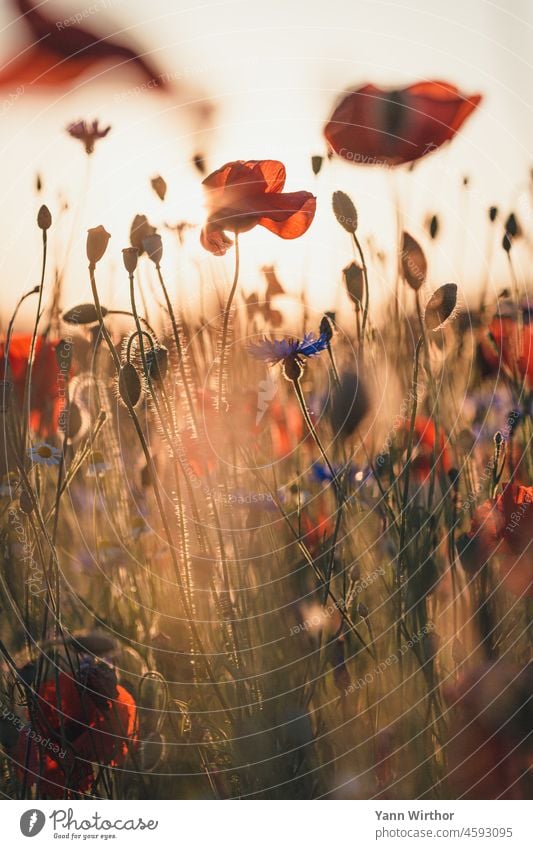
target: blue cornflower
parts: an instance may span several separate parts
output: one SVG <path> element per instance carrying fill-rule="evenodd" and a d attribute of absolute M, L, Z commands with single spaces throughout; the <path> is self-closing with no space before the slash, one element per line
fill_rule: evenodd
<path fill-rule="evenodd" d="M 273 340 L 265 338 L 257 344 L 251 344 L 248 348 L 250 355 L 257 359 L 265 361 L 272 365 L 281 362 L 296 361 L 302 366 L 302 359 L 315 356 L 327 348 L 328 340 L 326 333 L 321 333 L 318 338 L 312 332 L 304 335 L 303 339 L 299 341 L 291 338 L 279 340 Z"/>

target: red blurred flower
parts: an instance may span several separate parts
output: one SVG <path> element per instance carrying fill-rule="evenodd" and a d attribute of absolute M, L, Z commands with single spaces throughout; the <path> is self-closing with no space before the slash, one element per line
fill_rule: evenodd
<path fill-rule="evenodd" d="M 468 672 L 457 682 L 444 691 L 450 709 L 449 738 L 444 748 L 448 769 L 448 782 L 455 798 L 478 799 L 529 799 L 531 791 L 531 767 L 530 718 L 527 713 L 531 690 L 531 669 L 517 669 L 501 660 L 491 665 L 484 665 Z"/>
<path fill-rule="evenodd" d="M 434 420 L 424 416 L 416 416 L 413 443 L 413 456 L 411 462 L 411 473 L 415 479 L 423 482 L 429 477 L 434 460 L 433 458 L 436 432 Z M 451 469 L 451 462 L 444 434 L 440 428 L 435 455 L 435 460 L 438 472 L 440 466 L 445 473 Z M 409 432 L 410 422 L 404 423 L 405 442 Z"/>
<path fill-rule="evenodd" d="M 471 572 L 477 571 L 494 555 L 498 556 L 501 580 L 507 589 L 518 596 L 533 596 L 533 487 L 508 483 L 503 486 L 502 494 L 494 500 L 487 500 L 478 507 L 473 517 L 470 530 L 462 544 L 461 560 L 465 569 Z"/>
<path fill-rule="evenodd" d="M 30 391 L 30 426 L 34 431 L 43 435 L 49 435 L 57 430 L 59 416 L 61 409 L 60 389 L 62 388 L 62 378 L 55 354 L 57 343 L 48 341 L 45 337 L 39 336 L 36 341 Z M 19 403 L 23 400 L 31 343 L 31 334 L 14 334 L 11 338 L 9 348 L 9 369 L 6 375 L 5 352 L 5 343 L 0 343 L 0 378 L 12 380 Z"/>
<path fill-rule="evenodd" d="M 127 753 L 134 741 L 136 721 L 136 704 L 129 692 L 117 683 L 114 670 L 105 664 L 91 661 L 76 680 L 63 672 L 59 673 L 57 689 L 55 678 L 44 682 L 39 689 L 39 699 L 33 726 L 27 728 L 28 733 L 21 732 L 17 750 L 17 759 L 20 771 L 26 771 L 29 787 L 39 780 L 41 794 L 55 798 L 63 798 L 66 789 L 77 793 L 89 791 L 93 777 L 91 762 L 118 768 L 124 764 Z"/>
<path fill-rule="evenodd" d="M 349 161 L 362 164 L 385 164 L 391 166 L 412 162 L 450 141 L 470 114 L 474 111 L 481 101 L 481 95 L 466 96 L 454 86 L 441 81 L 428 81 L 414 84 L 402 90 L 383 90 L 370 83 L 344 97 L 333 113 L 324 131 L 327 140 L 336 153 Z"/>
<path fill-rule="evenodd" d="M 304 191 L 283 193 L 286 176 L 284 164 L 273 160 L 232 161 L 210 175 L 202 182 L 207 191 L 207 204 L 208 218 L 201 234 L 201 243 L 205 249 L 217 255 L 224 255 L 233 242 L 224 232 L 242 233 L 259 224 L 284 239 L 294 239 L 304 234 L 312 222 L 316 207 L 316 199 L 311 193 Z"/>
<path fill-rule="evenodd" d="M 510 315 L 494 315 L 488 328 L 492 341 L 484 331 L 479 344 L 479 350 L 485 364 L 494 372 L 501 368 L 507 369 L 512 375 L 528 379 L 529 384 L 533 387 L 533 325 L 527 322 L 520 327 L 516 320 Z"/>
<path fill-rule="evenodd" d="M 17 10 L 29 32 L 31 43 L 23 49 L 18 48 L 15 54 L 4 65 L 0 75 L 0 87 L 19 87 L 23 89 L 42 87 L 67 88 L 77 79 L 94 71 L 97 66 L 105 63 L 115 68 L 134 66 L 142 72 L 147 88 L 165 88 L 165 76 L 158 73 L 141 54 L 102 34 L 96 34 L 77 26 L 74 16 L 67 16 L 63 21 L 47 16 L 41 3 L 36 5 L 28 0 L 14 0 Z"/>

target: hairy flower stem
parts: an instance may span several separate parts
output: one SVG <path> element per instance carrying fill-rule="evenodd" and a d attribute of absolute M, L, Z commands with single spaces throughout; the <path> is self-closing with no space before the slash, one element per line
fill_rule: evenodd
<path fill-rule="evenodd" d="M 157 481 L 157 471 L 138 417 L 126 393 L 124 400 L 137 434 L 153 484 L 154 493 L 164 530 L 175 573 L 177 579 L 180 573 L 179 567 L 168 521 Z M 206 672 L 227 719 L 231 722 L 231 712 L 215 678 L 193 618 L 190 614 L 188 600 L 178 579 L 177 583 L 185 611 L 189 618 L 189 625 L 196 648 L 201 657 Z M 91 263 L 89 269 L 90 283 L 101 332 L 108 346 L 118 376 L 121 367 L 120 360 L 108 330 L 104 322 L 95 277 L 95 265 Z"/>
<path fill-rule="evenodd" d="M 295 378 L 291 380 L 304 419 L 311 434 L 332 477 L 332 482 L 339 497 L 341 493 L 339 481 L 320 439 L 313 423 L 304 398 L 300 383 L 299 378 Z"/>
<path fill-rule="evenodd" d="M 239 244 L 238 235 L 236 232 L 235 239 L 235 266 L 233 282 L 224 310 L 220 352 L 220 358 L 218 382 L 218 390 L 217 403 L 219 412 L 222 411 L 222 407 L 224 391 L 225 365 L 227 341 L 231 309 L 238 283 L 240 259 L 239 256 Z"/>

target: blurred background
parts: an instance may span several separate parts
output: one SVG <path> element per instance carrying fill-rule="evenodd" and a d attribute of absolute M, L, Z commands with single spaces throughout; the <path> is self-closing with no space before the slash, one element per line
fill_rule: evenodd
<path fill-rule="evenodd" d="M 261 264 L 274 263 L 287 290 L 297 295 L 305 288 L 316 308 L 340 308 L 341 268 L 352 259 L 350 241 L 331 216 L 330 193 L 339 187 L 350 193 L 359 209 L 361 237 L 378 253 L 393 254 L 395 239 L 395 198 L 400 197 L 405 227 L 423 242 L 427 238 L 426 219 L 436 212 L 441 227 L 430 265 L 430 287 L 455 281 L 467 303 L 487 277 L 489 246 L 488 207 L 495 203 L 505 216 L 513 209 L 526 232 L 531 222 L 533 5 L 526 0 L 499 3 L 482 0 L 408 0 L 337 0 L 300 2 L 245 0 L 191 3 L 187 0 L 80 0 L 36 0 L 35 5 L 60 30 L 73 16 L 82 15 L 81 28 L 128 45 L 151 61 L 168 83 L 166 91 L 149 88 L 131 62 L 118 68 L 104 62 L 65 88 L 26 84 L 21 92 L 12 81 L 0 89 L 1 141 L 1 315 L 3 327 L 18 297 L 38 282 L 40 234 L 35 226 L 36 209 L 45 201 L 55 218 L 51 252 L 57 268 L 65 271 L 63 307 L 87 298 L 85 230 L 100 223 L 113 235 L 101 280 L 107 306 L 126 304 L 128 283 L 119 260 L 134 214 L 145 213 L 160 229 L 184 221 L 200 226 L 203 218 L 202 176 L 192 163 L 193 155 L 203 156 L 208 173 L 232 158 L 278 158 L 287 165 L 287 190 L 309 189 L 319 197 L 317 218 L 305 238 L 287 244 L 258 227 L 243 240 L 241 280 L 245 291 L 260 290 Z M 314 176 L 310 156 L 327 153 L 322 128 L 341 92 L 367 82 L 396 87 L 432 77 L 456 84 L 467 94 L 483 92 L 485 101 L 451 145 L 420 162 L 412 173 L 330 161 Z M 182 246 L 169 230 L 165 258 L 168 277 L 193 310 L 203 264 L 229 275 L 232 259 L 209 258 L 199 245 L 197 229 L 186 230 Z M 0 6 L 1 56 L 4 70 L 34 40 L 14 0 L 4 0 Z M 65 133 L 66 125 L 78 119 L 98 118 L 113 129 L 88 161 L 82 146 Z M 489 284 L 495 294 L 508 284 L 508 270 L 499 235 L 495 244 Z M 374 303 L 391 292 L 393 257 L 373 269 Z M 532 251 L 525 240 L 513 254 L 518 274 L 526 280 Z M 150 188 L 150 179 L 161 173 L 169 189 L 164 205 Z M 40 195 L 36 191 L 37 174 L 43 183 Z"/>

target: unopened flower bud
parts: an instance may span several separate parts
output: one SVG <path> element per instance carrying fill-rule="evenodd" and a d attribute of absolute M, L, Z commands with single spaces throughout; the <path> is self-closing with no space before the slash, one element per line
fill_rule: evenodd
<path fill-rule="evenodd" d="M 101 224 L 98 227 L 88 229 L 86 248 L 87 257 L 91 265 L 95 265 L 104 255 L 110 238 L 110 235 Z"/>
<path fill-rule="evenodd" d="M 154 234 L 150 235 L 143 240 L 143 248 L 156 266 L 160 265 L 163 253 L 163 248 L 161 236 L 155 232 Z"/>
<path fill-rule="evenodd" d="M 46 205 L 42 205 L 39 210 L 37 217 L 37 223 L 39 228 L 44 231 L 47 231 L 50 227 L 52 223 L 52 217 L 50 211 Z"/>
<path fill-rule="evenodd" d="M 283 372 L 285 377 L 289 380 L 296 382 L 300 379 L 303 373 L 303 366 L 296 357 L 287 357 L 283 362 Z"/>
<path fill-rule="evenodd" d="M 133 274 L 137 266 L 138 258 L 138 249 L 135 247 L 129 247 L 122 250 L 123 258 L 123 262 L 126 270 L 129 274 Z"/>

